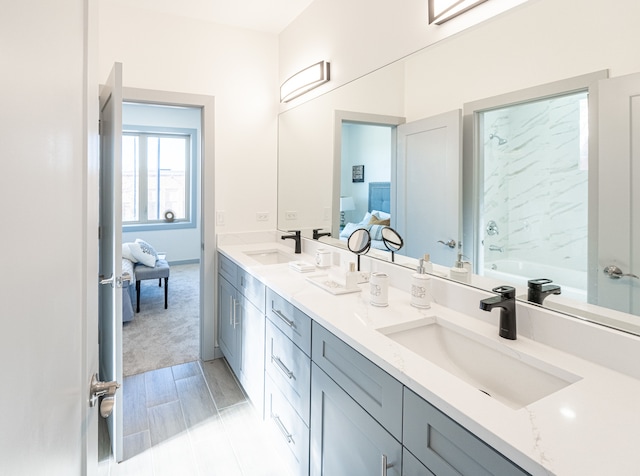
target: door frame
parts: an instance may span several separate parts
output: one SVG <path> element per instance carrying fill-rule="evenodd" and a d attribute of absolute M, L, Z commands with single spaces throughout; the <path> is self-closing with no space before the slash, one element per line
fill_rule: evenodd
<path fill-rule="evenodd" d="M 201 194 L 199 212 L 201 223 L 200 278 L 200 356 L 202 361 L 214 359 L 217 328 L 215 321 L 216 284 L 215 277 L 216 273 L 215 260 L 216 245 L 215 232 L 215 154 L 214 141 L 215 129 L 214 125 L 215 103 L 214 96 L 137 88 L 123 87 L 123 102 L 129 102 L 202 108 L 201 119 L 202 123 L 201 142 L 200 184 Z M 205 294 L 205 289 L 214 291 Z"/>
<path fill-rule="evenodd" d="M 483 140 L 479 133 L 479 114 L 489 110 L 584 90 L 592 92 L 598 81 L 608 77 L 608 69 L 553 82 L 467 103 L 463 107 L 463 209 L 462 213 L 463 223 L 462 241 L 464 244 L 465 254 L 473 264 L 473 272 L 479 274 L 478 261 L 482 253 L 482 240 L 479 236 L 481 212 L 483 204 L 479 194 L 483 171 L 482 165 L 479 161 L 479 153 Z M 592 184 L 597 182 L 591 175 L 597 170 L 597 148 L 593 148 L 594 134 L 589 135 L 589 237 L 593 230 L 597 230 L 597 217 L 591 211 L 597 207 L 597 197 L 592 196 Z M 593 249 L 598 245 L 590 241 L 588 255 L 589 267 L 594 257 Z M 590 130 L 595 107 L 594 101 L 589 99 L 589 114 Z"/>
<path fill-rule="evenodd" d="M 406 122 L 406 118 L 398 116 L 393 116 L 340 110 L 336 110 L 334 116 L 334 137 L 333 162 L 332 220 L 331 229 L 337 236 L 339 234 L 341 181 L 342 139 L 342 128 L 343 122 L 358 123 L 366 125 L 388 126 L 394 128 L 392 140 L 393 146 L 390 152 L 391 156 L 391 197 L 395 197 L 395 190 L 396 151 L 395 145 L 397 142 L 396 130 L 397 126 Z M 390 211 L 392 216 L 395 216 L 395 198 L 393 198 Z"/>

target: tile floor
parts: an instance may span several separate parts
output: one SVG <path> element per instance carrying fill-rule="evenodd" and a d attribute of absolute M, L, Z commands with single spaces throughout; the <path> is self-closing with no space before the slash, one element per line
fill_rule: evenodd
<path fill-rule="evenodd" d="M 124 461 L 118 465 L 106 458 L 101 461 L 99 474 L 103 476 L 176 476 L 180 475 L 271 476 L 289 475 L 274 446 L 270 431 L 262 421 L 257 411 L 247 399 L 223 359 L 205 362 L 193 362 L 126 377 L 123 383 L 124 413 Z"/>

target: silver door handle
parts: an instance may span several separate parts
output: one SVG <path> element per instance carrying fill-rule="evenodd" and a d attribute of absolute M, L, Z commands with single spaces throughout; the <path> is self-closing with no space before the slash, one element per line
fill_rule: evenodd
<path fill-rule="evenodd" d="M 450 239 L 450 240 L 446 242 L 442 240 L 438 240 L 438 243 L 441 243 L 447 246 L 452 249 L 456 247 L 456 241 L 452 239 Z"/>
<path fill-rule="evenodd" d="M 640 279 L 637 275 L 630 273 L 623 273 L 621 269 L 615 265 L 611 265 L 604 268 L 603 272 L 608 275 L 612 279 L 618 279 L 622 277 L 631 277 L 636 279 Z"/>
<path fill-rule="evenodd" d="M 107 382 L 99 381 L 96 373 L 92 377 L 90 384 L 90 396 L 89 403 L 91 407 L 95 406 L 99 399 L 102 398 L 100 405 L 100 413 L 103 418 L 107 418 L 111 414 L 115 402 L 114 397 L 117 390 L 121 386 L 118 382 L 114 381 Z"/>
<path fill-rule="evenodd" d="M 387 476 L 387 469 L 393 467 L 393 464 L 388 464 L 388 460 L 387 455 L 383 454 L 382 453 L 382 457 L 381 474 L 383 476 Z"/>

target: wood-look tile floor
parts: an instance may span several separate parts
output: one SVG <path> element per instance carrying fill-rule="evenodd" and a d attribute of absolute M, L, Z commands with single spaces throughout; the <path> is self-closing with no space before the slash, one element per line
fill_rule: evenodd
<path fill-rule="evenodd" d="M 100 474 L 106 476 L 176 476 L 180 475 L 245 476 L 278 476 L 289 475 L 272 444 L 272 437 L 256 410 L 247 399 L 223 359 L 205 362 L 193 362 L 126 377 L 122 387 L 124 403 L 124 462 L 117 464 L 105 460 L 101 463 Z"/>

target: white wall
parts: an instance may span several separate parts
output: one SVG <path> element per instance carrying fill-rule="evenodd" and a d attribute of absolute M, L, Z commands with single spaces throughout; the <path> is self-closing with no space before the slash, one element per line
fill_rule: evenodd
<path fill-rule="evenodd" d="M 320 60 L 328 60 L 331 64 L 331 81 L 318 89 L 281 107 L 286 109 L 344 84 L 418 50 L 466 29 L 481 21 L 525 2 L 527 0 L 493 0 L 480 5 L 468 12 L 441 25 L 428 25 L 427 0 L 403 0 L 399 2 L 384 0 L 315 0 L 308 8 L 280 34 L 279 74 L 281 83 L 297 71 Z"/>
<path fill-rule="evenodd" d="M 331 61 L 332 80 L 317 91 L 317 95 L 337 87 L 433 43 L 422 51 L 420 57 L 412 58 L 407 67 L 406 94 L 413 99 L 406 106 L 406 118 L 410 121 L 462 107 L 464 103 L 528 87 L 609 68 L 612 77 L 640 71 L 640 56 L 636 51 L 640 36 L 637 20 L 640 16 L 640 3 L 635 0 L 619 0 L 610 5 L 594 0 L 492 0 L 439 27 L 428 27 L 426 19 L 426 0 L 405 0 L 400 8 L 397 3 L 384 0 L 361 0 L 346 2 L 339 0 L 317 0 L 280 35 L 280 82 L 304 65 L 323 58 Z M 463 23 L 481 18 L 491 11 L 506 9 L 511 5 L 515 7 L 483 23 L 471 27 Z M 457 29 L 462 33 L 438 40 Z M 304 97 L 300 101 L 314 97 L 315 93 Z"/>
<path fill-rule="evenodd" d="M 224 212 L 225 225 L 217 227 L 216 232 L 274 229 L 276 225 L 277 115 L 278 108 L 277 59 L 277 36 L 190 19 L 121 6 L 112 2 L 101 2 L 100 23 L 99 72 L 105 79 L 113 62 L 118 61 L 123 63 L 124 86 L 182 92 L 215 96 L 215 208 Z M 270 221 L 256 222 L 257 211 L 270 213 Z"/>
<path fill-rule="evenodd" d="M 2 93 L 0 156 L 3 164 L 0 179 L 0 201 L 6 214 L 0 226 L 0 246 L 3 251 L 0 278 L 0 373 L 2 380 L 0 438 L 0 473 L 15 475 L 81 475 L 89 381 L 85 367 L 85 341 L 96 350 L 97 335 L 88 333 L 87 326 L 95 328 L 97 287 L 97 262 L 87 265 L 87 254 L 95 256 L 97 245 L 96 197 L 86 175 L 95 172 L 96 161 L 88 159 L 87 110 L 91 110 L 92 131 L 97 132 L 97 84 L 90 85 L 90 95 L 85 89 L 85 48 L 90 48 L 85 39 L 85 11 L 88 2 L 81 0 L 26 0 L 19 2 L 4 2 L 0 19 L 0 86 Z M 91 227 L 87 226 L 86 215 L 94 217 Z M 94 98 L 90 106 L 85 101 L 87 96 Z"/>

